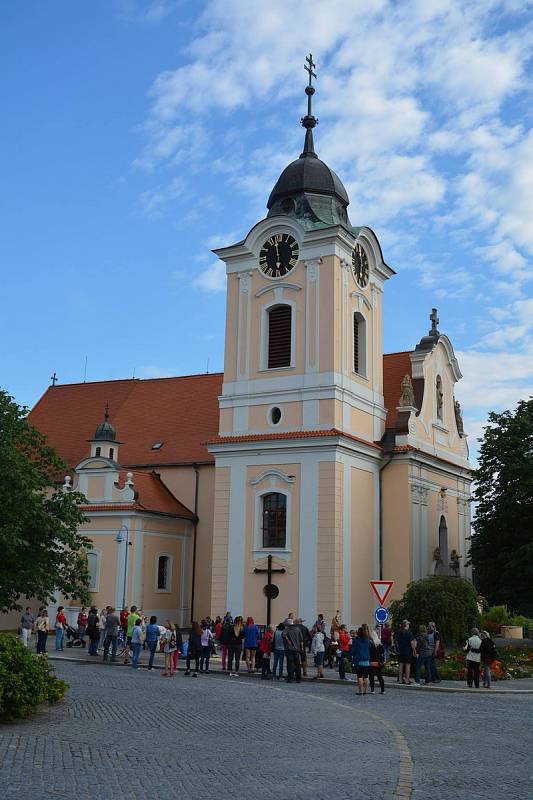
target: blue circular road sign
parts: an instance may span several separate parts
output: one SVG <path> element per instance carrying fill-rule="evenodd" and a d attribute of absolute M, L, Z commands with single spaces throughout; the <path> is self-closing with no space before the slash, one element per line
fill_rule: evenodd
<path fill-rule="evenodd" d="M 375 611 L 375 619 L 378 624 L 384 624 L 389 618 L 389 613 L 387 609 L 383 607 L 378 607 Z"/>

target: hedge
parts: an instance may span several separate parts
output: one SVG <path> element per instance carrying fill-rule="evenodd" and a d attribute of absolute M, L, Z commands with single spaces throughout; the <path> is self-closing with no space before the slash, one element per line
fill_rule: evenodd
<path fill-rule="evenodd" d="M 0 634 L 0 718 L 6 720 L 29 715 L 42 703 L 46 701 L 53 703 L 61 699 L 68 688 L 68 684 L 55 676 L 53 668 L 45 655 L 34 655 L 25 647 L 17 636 L 10 634 Z"/>

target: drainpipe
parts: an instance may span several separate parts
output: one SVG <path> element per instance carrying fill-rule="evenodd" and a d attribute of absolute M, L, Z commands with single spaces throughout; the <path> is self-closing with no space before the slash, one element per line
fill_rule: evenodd
<path fill-rule="evenodd" d="M 191 605 L 190 609 L 191 623 L 194 618 L 195 590 L 196 570 L 197 531 L 198 521 L 198 505 L 199 483 L 199 472 L 198 465 L 194 462 L 193 467 L 195 474 L 195 488 L 194 511 L 193 544 L 192 562 L 191 593 Z"/>
<path fill-rule="evenodd" d="M 393 454 L 391 453 L 386 461 L 379 467 L 379 479 L 378 483 L 379 489 L 379 528 L 378 532 L 379 546 L 379 580 L 383 580 L 383 502 L 382 479 L 382 472 L 391 462 L 393 458 Z"/>

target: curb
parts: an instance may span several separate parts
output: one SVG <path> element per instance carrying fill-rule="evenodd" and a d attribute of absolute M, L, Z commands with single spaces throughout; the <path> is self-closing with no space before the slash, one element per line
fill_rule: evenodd
<path fill-rule="evenodd" d="M 466 686 L 448 687 L 431 685 L 427 686 L 414 684 L 408 685 L 385 681 L 385 688 L 403 691 L 411 691 L 423 693 L 474 694 L 483 696 L 504 695 L 533 695 L 533 689 L 508 689 L 492 688 L 488 690 L 470 688 Z M 121 662 L 104 662 L 99 656 L 96 660 L 69 658 L 47 654 L 49 661 L 54 661 L 83 664 L 99 664 L 103 666 L 124 667 L 131 669 L 131 665 L 126 665 Z M 347 687 L 357 682 L 349 679 L 345 680 L 331 678 L 322 678 L 321 683 L 327 685 L 343 686 Z M 249 679 L 261 679 L 259 673 L 252 674 L 241 672 L 239 677 Z M 209 676 L 228 677 L 219 669 L 210 671 Z M 311 677 L 302 677 L 302 683 L 311 683 L 321 685 Z M 164 667 L 161 665 L 153 664 L 153 670 L 163 671 Z M 146 665 L 140 665 L 139 669 L 147 671 Z"/>

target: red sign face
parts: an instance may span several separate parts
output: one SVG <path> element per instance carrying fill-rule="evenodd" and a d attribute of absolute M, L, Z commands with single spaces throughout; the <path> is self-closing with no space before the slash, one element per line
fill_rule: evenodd
<path fill-rule="evenodd" d="M 385 581 L 370 581 L 370 585 L 379 602 L 381 606 L 383 606 L 393 586 L 394 581 Z"/>

